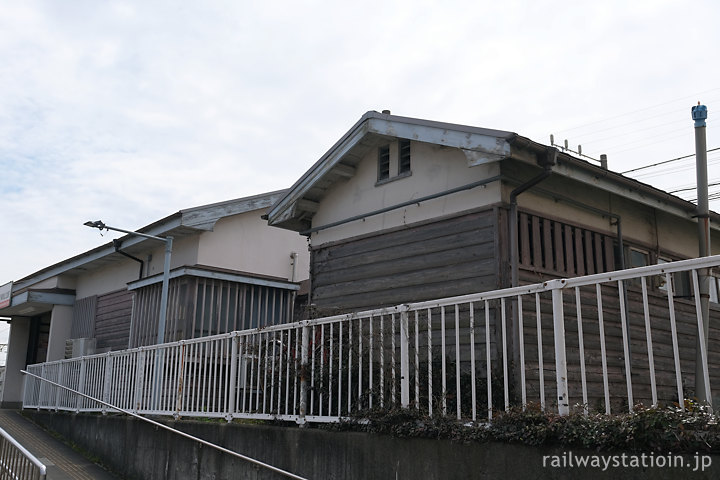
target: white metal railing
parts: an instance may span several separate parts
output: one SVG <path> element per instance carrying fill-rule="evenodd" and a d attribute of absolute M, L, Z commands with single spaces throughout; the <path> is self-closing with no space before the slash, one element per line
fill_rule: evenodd
<path fill-rule="evenodd" d="M 682 406 L 694 384 L 697 333 L 703 331 L 698 275 L 720 264 L 720 255 L 568 279 L 559 279 L 532 285 L 328 317 L 165 344 L 28 366 L 29 372 L 135 413 L 195 417 L 278 419 L 299 422 L 331 422 L 374 408 L 406 407 L 473 421 L 491 417 L 498 410 L 531 403 L 566 414 L 574 403 L 609 412 L 632 408 L 636 402 L 651 404 L 677 402 Z M 101 405 L 28 377 L 24 393 L 24 407 L 76 411 L 104 411 Z M 701 343 L 702 373 L 707 392 L 711 392 L 706 350 Z M 681 275 L 689 278 L 692 289 L 688 298 L 678 298 Z M 720 317 L 720 308 L 711 314 Z"/>
<path fill-rule="evenodd" d="M 46 478 L 46 466 L 33 455 L 4 430 L 0 427 L 0 478 L 5 478 L 17 480 L 41 480 Z"/>
<path fill-rule="evenodd" d="M 83 398 L 112 410 L 128 415 L 150 424 L 157 428 L 163 429 L 193 441 L 254 464 L 258 467 L 270 470 L 283 476 L 299 480 L 308 480 L 300 476 L 266 463 L 231 450 L 221 446 L 171 427 L 162 423 L 139 415 L 115 406 L 104 401 L 58 383 L 38 376 L 26 371 L 21 372 L 29 376 L 28 377 L 75 395 L 79 398 Z"/>

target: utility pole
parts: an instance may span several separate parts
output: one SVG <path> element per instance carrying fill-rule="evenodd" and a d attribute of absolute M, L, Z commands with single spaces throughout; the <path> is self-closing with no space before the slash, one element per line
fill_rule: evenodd
<path fill-rule="evenodd" d="M 691 108 L 691 112 L 694 123 L 696 155 L 697 187 L 697 212 L 699 248 L 698 257 L 705 257 L 711 255 L 710 240 L 708 187 L 706 129 L 707 107 L 699 103 Z M 698 270 L 698 288 L 700 295 L 701 315 L 703 322 L 703 332 L 698 331 L 696 346 L 695 390 L 696 396 L 700 402 L 706 402 L 712 407 L 712 397 L 707 380 L 708 376 L 707 354 L 709 325 L 709 288 L 710 272 L 707 268 Z"/>

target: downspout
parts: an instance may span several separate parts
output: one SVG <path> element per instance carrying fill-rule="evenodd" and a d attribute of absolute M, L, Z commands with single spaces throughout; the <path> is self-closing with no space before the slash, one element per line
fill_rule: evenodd
<path fill-rule="evenodd" d="M 517 197 L 524 192 L 548 178 L 552 172 L 552 166 L 556 164 L 558 150 L 553 147 L 548 147 L 545 151 L 545 158 L 538 158 L 538 162 L 543 168 L 543 172 L 517 187 L 510 194 L 510 219 L 509 224 L 510 248 L 511 270 L 511 286 L 516 287 L 519 283 L 518 265 L 519 261 L 518 244 L 518 228 Z M 510 338 L 512 355 L 516 365 L 520 365 L 520 351 L 521 347 L 519 337 L 519 315 L 517 301 L 513 298 L 512 305 L 512 325 Z M 520 376 L 513 374 L 515 381 L 517 391 L 520 383 L 523 381 Z"/>
<path fill-rule="evenodd" d="M 517 197 L 524 192 L 548 178 L 552 172 L 552 168 L 556 163 L 558 151 L 555 147 L 547 147 L 545 159 L 541 162 L 543 167 L 543 172 L 514 189 L 510 194 L 510 225 L 509 225 L 511 268 L 511 287 L 518 286 L 519 281 L 518 266 L 519 261 L 518 256 L 518 229 L 517 206 Z"/>
<path fill-rule="evenodd" d="M 140 259 L 135 257 L 120 250 L 122 245 L 122 241 L 118 239 L 113 239 L 113 245 L 116 252 L 126 257 L 136 261 L 140 263 L 140 269 L 138 279 L 142 278 L 144 266 L 144 262 Z"/>

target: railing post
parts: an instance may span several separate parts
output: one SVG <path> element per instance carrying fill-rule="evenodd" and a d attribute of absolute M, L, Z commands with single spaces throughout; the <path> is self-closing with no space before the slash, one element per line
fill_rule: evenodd
<path fill-rule="evenodd" d="M 227 413 L 226 418 L 229 423 L 231 421 L 235 412 L 235 408 L 237 395 L 237 382 L 238 360 L 238 350 L 239 338 L 237 335 L 233 335 L 230 339 L 231 343 L 230 366 L 229 393 L 228 398 Z"/>
<path fill-rule="evenodd" d="M 552 295 L 553 313 L 554 337 L 557 391 L 558 413 L 561 415 L 569 415 L 569 405 L 567 375 L 567 367 L 564 322 L 563 295 L 562 290 L 566 280 L 559 279 L 548 281 L 547 286 L 551 291 Z"/>
<path fill-rule="evenodd" d="M 307 411 L 308 375 L 309 347 L 309 338 L 310 336 L 309 327 L 305 325 L 302 327 L 301 334 L 301 356 L 300 379 L 300 396 L 298 425 L 304 425 L 306 421 L 305 418 Z"/>
<path fill-rule="evenodd" d="M 60 396 L 62 389 L 58 388 L 57 387 L 57 391 L 55 401 L 55 410 L 56 412 L 59 408 L 60 402 Z M 58 383 L 62 383 L 62 379 L 64 362 L 59 364 L 58 373 Z"/>
<path fill-rule="evenodd" d="M 78 386 L 77 390 L 82 393 L 86 393 L 84 389 L 85 389 L 86 365 L 86 358 L 81 356 L 80 370 L 78 382 Z M 80 412 L 83 397 L 78 396 L 76 406 L 76 412 Z"/>
<path fill-rule="evenodd" d="M 172 416 L 177 420 L 180 416 L 180 412 L 182 411 L 185 388 L 185 378 L 184 374 L 187 361 L 187 345 L 184 341 L 180 341 L 180 359 L 177 374 L 177 390 L 175 406 L 175 412 Z"/>
<path fill-rule="evenodd" d="M 137 354 L 135 374 L 136 381 L 132 409 L 133 413 L 137 413 L 141 410 L 141 404 L 143 396 L 145 366 L 146 354 L 146 350 L 140 350 Z"/>
<path fill-rule="evenodd" d="M 45 383 L 41 381 L 40 384 L 38 394 L 38 399 L 37 406 L 39 410 L 43 406 L 45 391 L 46 390 Z M 41 378 L 47 378 L 46 373 L 46 365 L 42 363 L 40 374 Z M 47 406 L 50 407 L 49 403 Z"/>
<path fill-rule="evenodd" d="M 106 359 L 104 371 L 103 385 L 102 400 L 107 403 L 111 403 L 111 393 L 113 382 L 112 376 L 113 368 L 113 358 L 115 357 L 110 356 L 110 351 L 106 355 Z M 103 415 L 107 413 L 107 407 L 103 406 L 102 411 Z"/>
<path fill-rule="evenodd" d="M 409 336 L 408 313 L 408 307 L 404 304 L 401 308 L 400 317 L 400 353 L 401 373 L 400 377 L 401 403 L 402 408 L 408 408 L 410 403 L 410 392 L 409 379 L 410 375 L 409 370 Z"/>

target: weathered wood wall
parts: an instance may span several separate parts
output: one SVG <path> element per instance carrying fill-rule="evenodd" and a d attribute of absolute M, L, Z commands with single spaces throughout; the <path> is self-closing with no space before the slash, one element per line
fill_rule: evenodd
<path fill-rule="evenodd" d="M 97 295 L 89 296 L 75 301 L 73 309 L 73 321 L 71 331 L 71 338 L 88 338 L 94 336 L 95 326 L 95 319 L 97 308 Z"/>
<path fill-rule="evenodd" d="M 323 313 L 329 313 L 334 309 L 345 311 L 379 307 L 495 289 L 497 285 L 497 263 L 495 251 L 497 224 L 497 212 L 491 209 L 436 221 L 378 233 L 379 234 L 315 247 L 311 253 L 311 275 L 312 281 L 311 302 Z"/>
<path fill-rule="evenodd" d="M 663 292 L 651 292 L 648 295 L 652 349 L 658 398 L 661 404 L 667 405 L 678 401 L 677 385 L 667 297 Z M 610 398 L 613 411 L 627 411 L 627 392 L 624 348 L 617 286 L 603 286 L 603 317 Z M 641 290 L 631 284 L 627 289 L 631 376 L 634 403 L 652 404 L 648 350 Z M 588 399 L 591 409 L 604 410 L 604 388 L 602 374 L 602 362 L 597 303 L 594 287 L 582 287 L 581 291 L 582 323 Z M 694 301 L 685 299 L 675 299 L 674 303 L 684 397 L 690 398 L 694 396 L 697 325 Z M 579 343 L 575 291 L 566 291 L 564 297 L 566 348 L 570 401 L 571 405 L 582 403 Z M 524 334 L 526 373 L 529 401 L 539 402 L 539 369 L 535 310 L 526 306 L 524 312 Z M 555 358 L 551 302 L 549 294 L 542 297 L 541 316 L 545 389 L 547 397 L 553 405 L 556 392 L 555 375 Z M 712 306 L 709 348 L 710 382 L 715 392 L 720 384 L 720 373 L 714 366 L 720 365 L 720 330 L 716 327 L 720 321 L 720 308 Z"/>
<path fill-rule="evenodd" d="M 95 336 L 97 340 L 97 349 L 109 348 L 112 350 L 119 350 L 128 348 L 129 335 L 133 301 L 133 291 L 122 290 L 104 295 L 98 296 L 95 320 Z"/>

